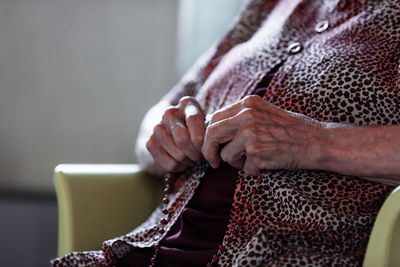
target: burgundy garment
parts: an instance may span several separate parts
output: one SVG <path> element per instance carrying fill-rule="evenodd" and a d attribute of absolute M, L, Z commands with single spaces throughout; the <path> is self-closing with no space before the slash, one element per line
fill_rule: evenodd
<path fill-rule="evenodd" d="M 224 163 L 218 169 L 209 169 L 206 174 L 193 197 L 188 204 L 177 221 L 160 244 L 160 249 L 157 256 L 156 266 L 200 266 L 204 267 L 217 250 L 218 246 L 222 241 L 228 223 L 235 187 L 235 182 L 237 175 L 237 170 Z M 118 266 L 149 266 L 150 259 L 154 252 L 154 249 L 137 249 L 123 258 Z"/>
<path fill-rule="evenodd" d="M 229 219 L 230 212 L 232 204 L 238 170 L 223 162 L 217 169 L 209 169 L 196 191 L 193 197 L 165 238 L 160 243 L 160 249 L 157 256 L 156 262 L 156 266 L 170 267 L 191 266 L 204 266 L 211 261 L 212 256 L 217 252 L 219 245 L 222 241 Z M 121 259 L 119 267 L 132 266 L 148 266 L 155 250 L 151 248 L 145 249 L 137 249 Z M 270 82 L 280 66 L 279 65 L 266 75 L 256 88 L 253 93 L 263 97 L 265 94 Z"/>
<path fill-rule="evenodd" d="M 160 244 L 160 249 L 157 256 L 156 266 L 205 266 L 217 249 L 222 240 L 228 224 L 229 216 L 233 200 L 233 194 L 235 190 L 235 182 L 238 170 L 231 167 L 227 164 L 223 163 L 219 168 L 215 169 L 210 168 L 197 189 L 195 194 L 186 207 L 177 221 Z M 137 249 L 122 259 L 119 266 L 148 266 L 154 251 L 153 249 Z"/>
<path fill-rule="evenodd" d="M 184 210 L 177 222 L 160 244 L 160 250 L 157 259 L 158 266 L 204 266 L 212 258 L 223 238 L 228 222 L 232 204 L 238 170 L 233 168 L 226 164 L 222 164 L 218 169 L 209 169 L 198 188 L 195 194 Z"/>

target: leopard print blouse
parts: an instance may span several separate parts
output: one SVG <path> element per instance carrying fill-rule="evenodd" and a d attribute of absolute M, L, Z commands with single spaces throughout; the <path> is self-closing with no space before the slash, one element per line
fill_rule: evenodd
<path fill-rule="evenodd" d="M 194 95 L 209 113 L 240 99 L 252 91 L 267 73 L 277 65 L 281 66 L 271 82 L 265 98 L 269 102 L 281 108 L 327 122 L 338 122 L 364 125 L 379 124 L 384 125 L 400 123 L 400 2 L 396 0 L 249 0 L 229 32 L 203 56 L 166 97 L 174 102 L 184 95 Z M 214 264 L 220 266 L 361 266 L 372 225 L 379 209 L 395 184 L 391 181 L 372 181 L 325 171 L 300 170 L 296 171 L 276 170 L 254 177 L 239 173 L 228 228 L 222 243 L 224 249 L 218 251 L 218 259 Z M 175 193 L 171 195 L 165 216 L 160 208 L 155 210 L 148 220 L 128 234 L 105 242 L 101 251 L 75 252 L 52 261 L 53 266 L 113 266 L 135 247 L 151 247 L 164 237 L 192 196 L 207 168 L 206 162 L 199 162 L 194 169 L 177 177 Z M 165 232 L 159 233 L 159 220 L 166 217 L 169 221 L 164 227 Z"/>

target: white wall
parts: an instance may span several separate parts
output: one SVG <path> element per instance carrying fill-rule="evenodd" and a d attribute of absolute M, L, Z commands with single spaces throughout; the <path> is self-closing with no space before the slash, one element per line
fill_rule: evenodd
<path fill-rule="evenodd" d="M 133 147 L 139 123 L 146 110 L 158 100 L 178 79 L 176 64 L 177 53 L 180 54 L 180 75 L 226 28 L 242 0 L 152 0 L 0 0 L 0 190 L 52 190 L 52 171 L 57 163 L 126 163 L 135 162 Z M 183 13 L 191 12 L 192 16 L 185 16 L 187 27 L 180 32 L 180 49 L 176 50 L 178 11 L 178 5 Z M 219 15 L 215 8 L 225 9 L 223 16 Z M 190 5 L 182 9 L 183 1 Z"/>
<path fill-rule="evenodd" d="M 147 109 L 177 81 L 174 65 L 176 40 L 177 0 L 0 0 L 0 188 L 11 188 L 41 190 L 52 190 L 51 178 L 53 166 L 62 162 L 134 162 L 133 146 L 138 124 Z"/>

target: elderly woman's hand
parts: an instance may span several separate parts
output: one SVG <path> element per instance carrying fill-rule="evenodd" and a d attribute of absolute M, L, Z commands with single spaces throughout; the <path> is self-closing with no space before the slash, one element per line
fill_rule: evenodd
<path fill-rule="evenodd" d="M 210 123 L 207 128 L 204 143 L 202 149 L 203 156 L 214 168 L 218 167 L 220 163 L 220 159 L 239 169 L 243 169 L 249 175 L 258 175 L 262 170 L 281 169 L 298 169 L 303 167 L 303 159 L 307 159 L 307 148 L 310 143 L 315 141 L 323 131 L 322 124 L 305 116 L 285 111 L 268 103 L 258 96 L 248 96 L 242 100 L 224 108 L 214 113 Z"/>
<path fill-rule="evenodd" d="M 177 105 L 167 108 L 163 114 L 161 122 L 155 126 L 152 134 L 146 144 L 146 147 L 157 164 L 159 164 L 163 172 L 177 172 L 182 171 L 188 167 L 193 166 L 196 161 L 202 159 L 201 148 L 203 142 L 205 131 L 204 112 L 196 100 L 192 97 L 183 97 Z"/>

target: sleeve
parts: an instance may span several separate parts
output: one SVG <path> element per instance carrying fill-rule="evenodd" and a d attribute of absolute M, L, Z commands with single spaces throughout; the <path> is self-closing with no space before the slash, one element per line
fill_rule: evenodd
<path fill-rule="evenodd" d="M 176 104 L 182 96 L 194 96 L 210 74 L 218 64 L 226 53 L 236 45 L 245 42 L 250 39 L 260 26 L 274 6 L 278 0 L 247 0 L 241 10 L 232 23 L 230 28 L 223 38 L 218 41 L 199 58 L 196 62 L 164 98 L 172 104 Z"/>

